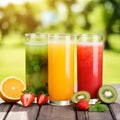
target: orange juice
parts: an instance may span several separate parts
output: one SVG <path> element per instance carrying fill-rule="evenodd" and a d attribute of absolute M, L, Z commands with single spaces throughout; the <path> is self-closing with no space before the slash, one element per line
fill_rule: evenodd
<path fill-rule="evenodd" d="M 69 41 L 67 42 L 59 41 L 50 41 L 48 45 L 48 89 L 50 97 L 50 100 L 56 101 L 69 100 L 70 100 L 73 94 L 74 90 L 74 43 Z"/>

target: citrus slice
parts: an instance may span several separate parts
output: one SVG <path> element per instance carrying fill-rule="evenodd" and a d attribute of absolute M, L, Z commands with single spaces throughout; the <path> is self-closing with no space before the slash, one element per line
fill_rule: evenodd
<path fill-rule="evenodd" d="M 26 90 L 25 89 L 25 83 L 20 79 L 14 76 L 8 76 L 10 77 L 6 77 L 6 78 L 2 80 L 0 87 L 0 96 L 4 101 L 9 102 L 16 102 L 20 100 L 20 96 L 22 95 L 22 91 Z"/>

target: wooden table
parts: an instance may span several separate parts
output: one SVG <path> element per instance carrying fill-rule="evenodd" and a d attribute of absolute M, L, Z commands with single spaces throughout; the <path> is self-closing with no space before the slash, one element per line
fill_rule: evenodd
<path fill-rule="evenodd" d="M 0 120 L 120 120 L 120 84 L 115 84 L 117 85 L 112 85 L 116 87 L 119 94 L 117 101 L 114 103 L 109 105 L 109 109 L 111 110 L 104 112 L 95 112 L 81 111 L 77 111 L 74 106 L 67 106 L 63 107 L 47 105 L 39 106 L 35 103 L 31 105 L 32 106 L 26 108 L 21 105 L 21 103 L 12 104 L 6 103 L 1 100 L 0 105 Z"/>

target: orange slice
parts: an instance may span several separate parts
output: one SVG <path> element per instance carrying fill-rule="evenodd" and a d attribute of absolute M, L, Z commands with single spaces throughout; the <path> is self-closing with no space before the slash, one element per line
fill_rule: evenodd
<path fill-rule="evenodd" d="M 8 76 L 10 77 L 6 77 L 6 78 L 2 80 L 0 87 L 0 96 L 4 101 L 9 102 L 16 102 L 20 100 L 20 96 L 22 95 L 22 91 L 26 90 L 25 89 L 25 83 L 20 79 L 14 76 Z"/>

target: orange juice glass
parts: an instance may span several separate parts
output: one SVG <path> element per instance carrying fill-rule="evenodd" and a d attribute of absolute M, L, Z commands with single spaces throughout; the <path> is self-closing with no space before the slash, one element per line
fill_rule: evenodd
<path fill-rule="evenodd" d="M 74 90 L 74 46 L 74 38 L 72 41 L 72 36 L 70 35 L 66 35 L 59 34 L 55 35 L 49 35 L 48 48 L 48 90 L 50 97 L 50 104 L 55 105 L 59 105 L 61 106 L 68 105 L 72 102 L 70 100 L 73 94 Z"/>

